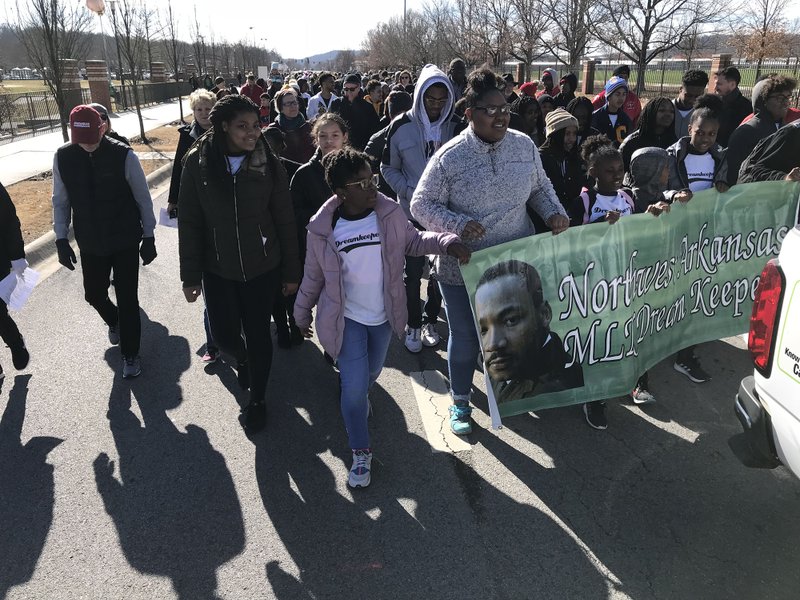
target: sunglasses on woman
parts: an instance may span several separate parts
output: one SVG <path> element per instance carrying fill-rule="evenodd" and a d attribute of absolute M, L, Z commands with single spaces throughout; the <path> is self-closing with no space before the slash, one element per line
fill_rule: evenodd
<path fill-rule="evenodd" d="M 368 178 L 345 184 L 345 187 L 350 186 L 359 185 L 364 192 L 372 187 L 377 189 L 379 185 L 379 176 L 376 174 Z"/>

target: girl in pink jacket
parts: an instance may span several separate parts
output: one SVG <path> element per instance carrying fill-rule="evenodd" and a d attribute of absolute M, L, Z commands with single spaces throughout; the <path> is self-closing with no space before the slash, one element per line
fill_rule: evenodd
<path fill-rule="evenodd" d="M 420 256 L 431 254 L 449 254 L 465 264 L 470 258 L 470 250 L 453 234 L 418 231 L 408 220 L 400 206 L 377 191 L 377 176 L 372 175 L 369 158 L 366 154 L 348 148 L 328 154 L 323 160 L 326 181 L 335 193 L 309 221 L 304 275 L 294 307 L 295 321 L 305 337 L 311 337 L 312 308 L 317 305 L 317 336 L 325 351 L 337 360 L 341 384 L 341 408 L 353 454 L 353 463 L 347 480 L 351 488 L 369 486 L 372 454 L 367 423 L 369 409 L 368 388 L 378 377 L 384 364 L 392 332 L 399 337 L 404 336 L 407 317 L 406 298 L 403 277 L 405 255 Z"/>

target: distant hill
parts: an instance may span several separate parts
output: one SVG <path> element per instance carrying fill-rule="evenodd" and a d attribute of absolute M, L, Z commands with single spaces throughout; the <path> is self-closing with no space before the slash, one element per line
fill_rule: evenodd
<path fill-rule="evenodd" d="M 286 59 L 286 63 L 293 69 L 326 70 L 339 70 L 344 66 L 337 64 L 340 55 L 344 53 L 351 59 L 358 59 L 364 52 L 360 50 L 332 50 L 327 52 L 306 57 Z"/>

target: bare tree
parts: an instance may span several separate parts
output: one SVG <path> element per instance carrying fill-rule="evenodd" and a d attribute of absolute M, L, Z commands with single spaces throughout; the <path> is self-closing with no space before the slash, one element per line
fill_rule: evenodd
<path fill-rule="evenodd" d="M 184 57 L 183 47 L 185 46 L 177 39 L 178 22 L 173 10 L 172 0 L 166 0 L 166 9 L 163 14 L 162 30 L 166 33 L 163 41 L 170 68 L 175 75 L 176 83 L 179 79 L 179 74 Z M 182 106 L 182 96 L 178 94 L 180 117 L 182 123 L 184 114 Z"/>
<path fill-rule="evenodd" d="M 140 128 L 140 137 L 143 144 L 148 143 L 141 112 L 141 105 L 139 95 L 139 87 L 137 83 L 137 68 L 145 50 L 146 40 L 144 33 L 144 7 L 133 0 L 116 0 L 114 4 L 116 8 L 112 12 L 112 24 L 119 43 L 119 49 L 128 67 L 132 81 L 131 87 Z"/>
<path fill-rule="evenodd" d="M 530 64 L 543 54 L 540 42 L 540 36 L 543 25 L 543 0 L 512 0 L 514 12 L 514 25 L 512 26 L 509 50 L 510 55 L 524 64 L 524 71 L 523 78 L 527 81 L 530 77 Z"/>
<path fill-rule="evenodd" d="M 591 34 L 589 28 L 588 17 L 593 0 L 543 0 L 543 15 L 545 20 L 549 21 L 549 29 L 540 32 L 541 42 L 545 49 L 554 56 L 572 72 L 578 72 L 581 59 L 590 49 Z"/>
<path fill-rule="evenodd" d="M 589 12 L 588 21 L 590 31 L 599 41 L 617 51 L 635 64 L 637 72 L 636 92 L 641 94 L 645 87 L 645 73 L 647 65 L 654 59 L 672 50 L 697 26 L 720 20 L 722 0 L 595 0 Z"/>
<path fill-rule="evenodd" d="M 66 58 L 80 59 L 88 39 L 86 33 L 91 23 L 92 13 L 80 5 L 62 0 L 29 0 L 22 5 L 17 3 L 18 22 L 12 25 L 12 29 L 24 47 L 32 64 L 41 72 L 47 85 L 54 97 L 58 108 L 63 140 L 69 141 L 68 131 L 69 111 L 68 95 L 65 89 L 65 71 L 61 59 Z"/>
<path fill-rule="evenodd" d="M 355 55 L 354 50 L 343 50 L 339 52 L 336 58 L 336 67 L 338 71 L 345 73 L 350 71 L 353 66 L 355 59 Z"/>
<path fill-rule="evenodd" d="M 737 14 L 738 19 L 732 24 L 733 32 L 731 44 L 745 58 L 756 61 L 756 80 L 760 76 L 763 62 L 768 58 L 787 56 L 787 50 L 792 44 L 792 37 L 788 30 L 788 21 L 785 15 L 791 0 L 751 0 L 745 4 Z"/>
<path fill-rule="evenodd" d="M 144 33 L 146 54 L 147 56 L 147 69 L 151 70 L 151 66 L 154 60 L 153 52 L 155 39 L 163 34 L 163 27 L 159 22 L 157 12 L 149 8 L 146 2 L 142 2 L 141 11 L 142 26 Z"/>

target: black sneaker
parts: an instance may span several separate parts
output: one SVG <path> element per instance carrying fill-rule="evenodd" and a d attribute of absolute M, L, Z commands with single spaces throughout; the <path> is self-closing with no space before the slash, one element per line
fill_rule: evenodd
<path fill-rule="evenodd" d="M 120 344 L 119 324 L 117 323 L 116 325 L 108 327 L 108 338 L 109 342 L 112 346 L 116 346 Z"/>
<path fill-rule="evenodd" d="M 583 404 L 583 410 L 587 423 L 593 428 L 599 430 L 603 430 L 607 429 L 607 421 L 605 413 L 605 401 L 595 401 Z"/>
<path fill-rule="evenodd" d="M 266 406 L 264 402 L 251 403 L 241 410 L 239 418 L 240 423 L 247 434 L 253 434 L 263 430 L 266 424 Z"/>
<path fill-rule="evenodd" d="M 12 357 L 12 362 L 16 370 L 21 370 L 26 368 L 29 363 L 30 357 L 29 353 L 25 345 L 24 340 L 20 340 L 19 345 L 9 346 Z"/>
<path fill-rule="evenodd" d="M 678 357 L 674 363 L 674 369 L 678 372 L 684 375 L 691 381 L 695 383 L 703 383 L 711 379 L 710 375 L 703 370 L 697 357 L 693 354 L 686 357 Z"/>
<path fill-rule="evenodd" d="M 242 390 L 248 390 L 250 386 L 249 370 L 247 362 L 239 362 L 237 366 L 237 380 L 239 385 Z"/>

